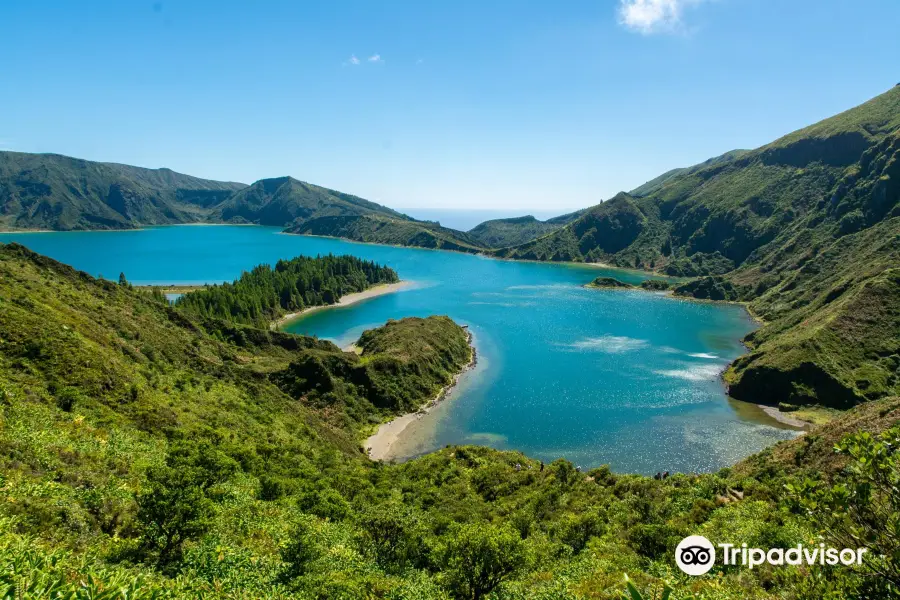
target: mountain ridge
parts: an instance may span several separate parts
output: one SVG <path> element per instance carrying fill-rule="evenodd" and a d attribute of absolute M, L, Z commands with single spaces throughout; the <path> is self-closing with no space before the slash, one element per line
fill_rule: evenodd
<path fill-rule="evenodd" d="M 495 256 L 556 261 L 601 262 L 699 279 L 675 288 L 676 295 L 703 299 L 741 301 L 768 323 L 745 339 L 751 352 L 735 361 L 724 376 L 732 396 L 754 402 L 789 405 L 817 404 L 842 408 L 900 392 L 900 296 L 895 267 L 900 264 L 900 88 L 895 87 L 870 101 L 757 148 L 676 173 L 655 184 L 647 195 L 638 197 L 623 192 L 593 208 L 563 228 L 521 246 L 494 251 Z"/>

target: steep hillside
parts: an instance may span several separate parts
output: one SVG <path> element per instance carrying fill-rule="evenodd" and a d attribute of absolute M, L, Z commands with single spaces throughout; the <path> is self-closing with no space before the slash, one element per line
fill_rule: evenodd
<path fill-rule="evenodd" d="M 546 465 L 517 453 L 474 447 L 449 447 L 401 465 L 373 464 L 359 450 L 358 441 L 369 426 L 430 399 L 471 357 L 465 331 L 446 317 L 395 320 L 360 336 L 361 355 L 342 352 L 331 343 L 202 317 L 169 305 L 161 296 L 100 280 L 15 245 L 0 246 L 0 574 L 0 593 L 25 600 L 62 597 L 144 600 L 166 598 L 404 598 L 465 600 L 475 598 L 621 598 L 626 592 L 624 573 L 648 595 L 668 583 L 678 598 L 692 595 L 717 600 L 822 597 L 887 597 L 882 578 L 870 568 L 825 570 L 815 578 L 798 569 L 735 569 L 716 565 L 708 578 L 680 576 L 670 551 L 684 535 L 700 533 L 714 540 L 741 540 L 751 545 L 789 547 L 822 534 L 816 516 L 782 506 L 791 471 L 806 460 L 799 443 L 717 474 L 675 475 L 665 480 L 611 473 L 605 466 L 583 474 L 564 459 Z M 881 412 L 848 413 L 846 427 L 823 430 L 822 444 L 842 431 L 883 430 L 896 418 L 896 402 L 881 401 Z"/>
<path fill-rule="evenodd" d="M 644 232 L 655 230 L 654 215 L 648 216 L 631 196 L 625 193 L 621 193 L 612 199 L 586 210 L 581 216 L 559 230 L 519 246 L 495 250 L 494 254 L 501 257 L 534 260 L 563 261 L 602 261 L 609 256 L 626 249 Z"/>
<path fill-rule="evenodd" d="M 484 222 L 467 232 L 485 248 L 502 248 L 520 245 L 560 228 L 565 223 L 552 223 L 548 221 L 540 221 L 531 215 L 522 217 L 492 220 Z"/>
<path fill-rule="evenodd" d="M 847 455 L 834 452 L 835 445 L 848 435 L 864 432 L 875 437 L 900 423 L 900 397 L 889 397 L 854 407 L 829 423 L 818 426 L 808 433 L 795 439 L 778 443 L 740 462 L 732 468 L 732 475 L 740 477 L 757 477 L 766 472 L 785 471 L 791 474 L 810 474 L 832 478 L 839 475 L 852 461 Z"/>
<path fill-rule="evenodd" d="M 751 353 L 737 361 L 726 375 L 732 396 L 745 400 L 776 404 L 818 404 L 843 408 L 900 391 L 900 297 L 895 269 L 900 265 L 900 86 L 864 104 L 753 151 L 729 153 L 706 164 L 665 176 L 643 189 L 644 197 L 622 194 L 592 209 L 560 230 L 518 247 L 497 251 L 498 256 L 543 260 L 594 261 L 659 271 L 672 275 L 702 277 L 677 288 L 675 293 L 704 299 L 745 301 L 768 324 L 747 338 Z"/>
<path fill-rule="evenodd" d="M 324 216 L 353 216 L 376 214 L 403 219 L 409 218 L 383 206 L 357 197 L 303 182 L 290 177 L 277 178 L 260 180 L 234 194 L 224 202 L 216 206 L 210 216 L 210 220 L 234 223 L 250 223 L 275 226 L 285 226 L 295 221 L 302 222 Z"/>
<path fill-rule="evenodd" d="M 0 152 L 0 229 L 48 229 L 52 230 L 133 228 L 145 225 L 175 224 L 200 222 L 254 224 L 279 226 L 323 216 L 367 215 L 374 214 L 400 219 L 409 218 L 378 204 L 347 194 L 305 183 L 289 177 L 260 180 L 251 185 L 204 180 L 163 169 L 150 169 L 110 163 L 99 163 L 56 155 Z"/>
<path fill-rule="evenodd" d="M 750 151 L 741 149 L 730 151 L 721 155 L 707 160 L 702 163 L 693 166 L 673 169 L 645 183 L 628 193 L 635 197 L 643 197 L 651 194 L 657 191 L 667 182 L 679 175 L 691 173 L 716 164 L 738 158 Z"/>
<path fill-rule="evenodd" d="M 244 184 L 204 180 L 164 169 L 147 169 L 111 163 L 99 163 L 52 154 L 29 154 L 13 152 L 0 152 L 0 229 L 50 229 L 54 230 L 131 228 L 148 224 L 190 223 L 205 220 L 209 207 L 217 205 L 236 191 L 245 188 Z"/>
<path fill-rule="evenodd" d="M 484 250 L 473 237 L 463 232 L 441 227 L 433 223 L 368 214 L 359 216 L 327 216 L 298 221 L 285 229 L 285 233 L 337 237 L 362 242 L 450 250 L 472 253 L 477 253 Z"/>
<path fill-rule="evenodd" d="M 232 223 L 288 227 L 289 232 L 339 237 L 359 241 L 475 252 L 484 248 L 474 235 L 442 227 L 435 223 L 420 221 L 368 200 L 287 177 L 260 180 L 250 185 L 203 180 L 164 169 L 155 170 L 109 163 L 98 163 L 56 155 L 0 152 L 0 230 L 29 229 L 66 230 L 91 229 L 125 229 L 143 226 L 191 223 Z"/>

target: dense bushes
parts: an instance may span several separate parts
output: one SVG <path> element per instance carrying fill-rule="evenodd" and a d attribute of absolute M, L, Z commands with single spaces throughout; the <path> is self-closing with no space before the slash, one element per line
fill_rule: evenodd
<path fill-rule="evenodd" d="M 782 548 L 837 529 L 832 519 L 841 511 L 874 522 L 894 523 L 890 488 L 871 485 L 869 464 L 889 482 L 896 482 L 895 438 L 848 453 L 862 470 L 849 472 L 843 504 L 821 508 L 783 502 L 784 485 L 811 478 L 822 491 L 842 481 L 823 482 L 830 469 L 801 470 L 825 442 L 816 437 L 801 457 L 801 443 L 778 448 L 731 471 L 658 480 L 596 468 L 585 474 L 565 459 L 545 465 L 518 453 L 471 446 L 449 447 L 400 465 L 372 463 L 359 450 L 362 429 L 403 405 L 400 400 L 379 409 L 368 397 L 367 384 L 386 398 L 409 398 L 440 386 L 470 358 L 465 331 L 446 318 L 404 319 L 364 334 L 361 356 L 341 352 L 330 343 L 200 318 L 141 291 L 97 281 L 16 247 L 0 250 L 0 492 L 0 598 L 90 597 L 95 598 L 409 598 L 428 599 L 621 598 L 627 591 L 623 571 L 642 592 L 674 587 L 672 597 L 714 600 L 850 597 L 862 590 L 894 595 L 894 588 L 874 588 L 872 570 L 890 566 L 871 562 L 863 571 L 823 570 L 808 575 L 796 570 L 714 568 L 709 577 L 686 578 L 674 567 L 670 548 L 686 533 Z M 895 556 L 890 536 L 867 531 L 884 556 Z M 864 484 L 872 488 L 871 502 L 858 492 Z M 378 373 L 381 360 L 392 370 Z"/>

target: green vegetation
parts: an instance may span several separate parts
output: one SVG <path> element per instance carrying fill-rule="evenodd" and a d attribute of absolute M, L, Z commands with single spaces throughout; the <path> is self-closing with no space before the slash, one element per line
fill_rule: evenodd
<path fill-rule="evenodd" d="M 641 288 L 652 291 L 664 291 L 670 289 L 672 285 L 669 281 L 660 279 L 647 279 L 642 281 L 640 285 Z"/>
<path fill-rule="evenodd" d="M 213 222 L 250 223 L 263 225 L 286 226 L 295 222 L 300 223 L 321 217 L 342 216 L 378 215 L 402 219 L 409 219 L 404 215 L 380 205 L 358 197 L 299 181 L 291 177 L 282 177 L 261 180 L 236 192 L 223 202 L 212 208 L 208 219 Z"/>
<path fill-rule="evenodd" d="M 897 273 L 900 257 L 900 89 L 896 87 L 865 104 L 752 151 L 733 152 L 688 169 L 672 171 L 629 194 L 623 193 L 593 208 L 563 228 L 520 246 L 494 252 L 501 257 L 543 260 L 603 262 L 699 279 L 676 286 L 675 294 L 704 299 L 743 302 L 767 324 L 744 340 L 752 352 L 736 361 L 725 375 L 732 396 L 753 402 L 846 408 L 859 403 L 900 393 L 900 290 Z"/>
<path fill-rule="evenodd" d="M 596 278 L 589 283 L 584 287 L 599 288 L 630 289 L 634 288 L 635 286 L 621 281 L 613 277 L 608 277 L 602 276 Z"/>
<path fill-rule="evenodd" d="M 210 181 L 176 173 L 168 169 L 149 169 L 110 163 L 98 163 L 58 155 L 0 152 L 0 228 L 69 230 L 80 229 L 127 229 L 148 225 L 188 223 L 249 223 L 278 226 L 325 216 L 359 215 L 374 214 L 400 219 L 409 219 L 405 215 L 361 198 L 309 184 L 287 177 L 261 180 L 249 186 L 239 183 Z"/>
<path fill-rule="evenodd" d="M 0 597 L 7 598 L 549 598 L 703 598 L 707 599 L 888 597 L 897 591 L 882 584 L 881 570 L 896 569 L 895 553 L 859 570 L 825 568 L 809 572 L 786 568 L 735 569 L 717 565 L 708 577 L 683 576 L 672 563 L 672 547 L 688 533 L 768 547 L 788 547 L 821 536 L 842 535 L 842 526 L 816 508 L 817 493 L 845 503 L 848 514 L 868 515 L 882 505 L 882 488 L 873 487 L 872 496 L 836 496 L 834 485 L 854 489 L 876 470 L 897 481 L 896 443 L 833 454 L 829 449 L 848 432 L 886 432 L 900 415 L 900 398 L 884 399 L 861 406 L 801 439 L 781 444 L 716 475 L 675 475 L 664 480 L 612 473 L 605 467 L 582 473 L 564 459 L 545 466 L 520 454 L 475 447 L 450 447 L 401 465 L 372 463 L 358 445 L 374 424 L 427 402 L 472 358 L 465 331 L 444 316 L 394 321 L 360 336 L 361 354 L 345 353 L 329 342 L 241 325 L 167 304 L 161 294 L 98 280 L 15 245 L 0 247 L 0 540 Z M 891 536 L 873 540 L 891 552 Z"/>
<path fill-rule="evenodd" d="M 468 232 L 480 245 L 486 248 L 502 248 L 520 245 L 558 229 L 563 226 L 564 222 L 539 221 L 534 216 L 522 216 L 524 217 L 490 220 L 482 223 Z"/>
<path fill-rule="evenodd" d="M 900 541 L 895 534 L 900 528 L 900 498 L 896 490 L 897 478 L 900 473 L 900 426 L 896 426 L 876 437 L 867 432 L 856 433 L 846 437 L 836 447 L 836 451 L 853 459 L 849 468 L 852 484 L 842 480 L 836 484 L 807 479 L 798 484 L 789 486 L 803 508 L 813 516 L 823 515 L 825 519 L 820 525 L 826 534 L 840 547 L 868 548 L 868 569 L 880 576 L 879 581 L 873 581 L 871 593 L 883 596 L 900 594 Z"/>
<path fill-rule="evenodd" d="M 314 258 L 298 257 L 291 260 L 280 260 L 273 269 L 268 265 L 259 265 L 230 284 L 208 286 L 200 290 L 187 293 L 177 299 L 177 305 L 203 316 L 218 318 L 265 328 L 285 314 L 300 311 L 308 307 L 334 304 L 345 294 L 360 292 L 374 285 L 399 282 L 399 276 L 392 269 L 353 257 L 328 255 Z"/>
<path fill-rule="evenodd" d="M 677 295 L 746 302 L 767 324 L 746 338 L 751 350 L 725 373 L 732 396 L 794 407 L 814 405 L 851 409 L 800 438 L 778 444 L 720 473 L 652 479 L 598 468 L 584 474 L 564 459 L 545 465 L 517 453 L 474 447 L 449 447 L 400 465 L 372 463 L 358 445 L 376 424 L 426 404 L 472 358 L 466 332 L 446 317 L 393 321 L 360 336 L 360 354 L 343 352 L 330 342 L 268 330 L 271 317 L 391 277 L 390 270 L 347 258 L 299 259 L 256 269 L 233 284 L 191 293 L 174 307 L 157 291 L 99 280 L 12 244 L 0 251 L 0 598 L 639 598 L 768 599 L 900 597 L 897 485 L 900 457 L 900 88 L 868 103 L 751 152 L 739 152 L 659 178 L 639 190 L 562 219 L 562 227 L 525 244 L 497 251 L 501 257 L 605 262 L 697 278 L 674 288 Z M 107 228 L 153 223 L 216 221 L 292 224 L 292 231 L 475 252 L 482 243 L 466 234 L 411 220 L 366 201 L 285 178 L 244 186 L 199 180 L 175 174 L 43 155 L 1 154 L 4 227 Z M 688 533 L 771 549 L 819 542 L 872 548 L 862 567 L 736 569 L 717 564 L 708 576 L 689 578 L 674 567 L 671 550 Z"/>
<path fill-rule="evenodd" d="M 177 173 L 167 169 L 146 169 L 111 163 L 98 163 L 52 154 L 31 154 L 0 151 L 0 229 L 127 229 L 150 224 L 189 223 L 203 221 L 209 207 L 222 201 L 245 186 L 241 184 L 205 180 Z"/>
<path fill-rule="evenodd" d="M 286 227 L 287 232 L 339 237 L 359 241 L 480 253 L 485 248 L 474 236 L 425 221 L 418 221 L 391 209 L 358 197 L 313 185 L 288 177 L 259 180 L 251 185 L 203 180 L 163 169 L 154 170 L 109 163 L 98 163 L 56 155 L 0 152 L 0 229 L 39 229 L 62 230 L 91 229 L 126 229 L 149 225 L 196 223 L 254 224 Z"/>
<path fill-rule="evenodd" d="M 663 185 L 677 176 L 698 171 L 716 164 L 733 160 L 747 154 L 750 150 L 732 150 L 721 155 L 707 160 L 700 164 L 685 168 L 679 168 L 673 169 L 645 183 L 629 192 L 630 196 L 641 197 L 647 196 L 661 189 Z"/>
<path fill-rule="evenodd" d="M 451 250 L 478 254 L 483 249 L 472 237 L 465 233 L 441 227 L 436 223 L 384 217 L 377 215 L 365 215 L 363 216 L 344 216 L 324 217 L 295 223 L 284 231 L 288 233 L 337 237 L 363 242 Z"/>
<path fill-rule="evenodd" d="M 205 180 L 177 173 L 167 169 L 149 169 L 110 163 L 99 163 L 51 154 L 31 154 L 0 151 L 0 230 L 25 229 L 71 230 L 88 229 L 129 229 L 149 225 L 192 223 L 253 224 L 284 227 L 291 233 L 338 237 L 358 241 L 479 253 L 495 244 L 515 245 L 556 229 L 576 218 L 580 213 L 565 215 L 541 223 L 531 217 L 489 222 L 468 233 L 442 227 L 436 222 L 420 221 L 376 203 L 348 194 L 285 177 L 260 180 L 251 185 Z"/>

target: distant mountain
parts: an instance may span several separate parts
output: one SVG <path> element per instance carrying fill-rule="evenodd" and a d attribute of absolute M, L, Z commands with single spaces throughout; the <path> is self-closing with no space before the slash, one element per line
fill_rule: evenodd
<path fill-rule="evenodd" d="M 466 233 L 442 227 L 435 223 L 373 214 L 325 216 L 304 220 L 299 220 L 286 229 L 286 233 L 335 237 L 363 242 L 451 250 L 472 253 L 477 253 L 485 250 L 479 243 Z"/>
<path fill-rule="evenodd" d="M 52 154 L 31 154 L 0 151 L 0 227 L 8 229 L 125 229 L 148 225 L 202 222 L 245 223 L 279 226 L 323 216 L 334 216 L 375 214 L 402 219 L 409 217 L 367 200 L 286 177 L 260 180 L 251 185 L 205 180 L 164 169 L 148 169 L 126 165 L 94 162 Z"/>
<path fill-rule="evenodd" d="M 648 220 L 635 203 L 635 199 L 623 192 L 612 199 L 584 211 L 579 217 L 552 233 L 516 247 L 500 249 L 495 251 L 498 256 L 531 260 L 583 262 L 584 261 L 597 262 L 623 249 L 648 226 Z"/>
<path fill-rule="evenodd" d="M 496 219 L 483 222 L 468 232 L 476 242 L 485 247 L 498 249 L 524 244 L 554 231 L 577 218 L 586 211 L 581 210 L 576 212 L 566 214 L 541 221 L 530 215 L 521 217 Z"/>
<path fill-rule="evenodd" d="M 98 229 L 126 229 L 149 225 L 192 223 L 216 223 L 253 224 L 286 227 L 288 232 L 331 236 L 360 241 L 476 252 L 484 250 L 479 241 L 469 234 L 442 227 L 437 223 L 417 220 L 379 204 L 348 194 L 285 177 L 260 180 L 251 185 L 205 180 L 163 169 L 150 169 L 110 163 L 100 163 L 51 154 L 0 153 L 0 229 L 38 229 L 61 230 Z"/>
<path fill-rule="evenodd" d="M 659 271 L 672 275 L 702 277 L 676 289 L 675 293 L 709 299 L 743 301 L 768 324 L 747 338 L 751 353 L 737 360 L 725 376 L 734 397 L 757 402 L 828 405 L 842 407 L 900 392 L 900 88 L 895 88 L 862 105 L 752 151 L 732 153 L 692 168 L 666 174 L 629 194 L 623 193 L 591 209 L 561 229 L 527 244 L 494 252 L 502 257 L 562 261 L 594 261 Z"/>
<path fill-rule="evenodd" d="M 483 246 L 489 248 L 501 248 L 523 244 L 533 239 L 554 231 L 563 225 L 540 221 L 532 215 L 520 217 L 490 220 L 482 223 L 468 232 Z"/>
<path fill-rule="evenodd" d="M 215 206 L 246 186 L 239 183 L 211 181 L 177 173 L 168 169 L 148 169 L 112 163 L 99 163 L 53 154 L 30 154 L 14 152 L 0 152 L 0 229 L 125 229 L 151 224 L 189 223 L 206 220 L 210 206 Z"/>
<path fill-rule="evenodd" d="M 299 181 L 291 177 L 283 177 L 261 180 L 234 193 L 211 212 L 210 220 L 233 223 L 250 223 L 275 226 L 284 226 L 296 221 L 302 222 L 323 216 L 356 216 L 375 214 L 402 219 L 410 219 L 407 216 L 383 206 L 358 197 Z"/>

